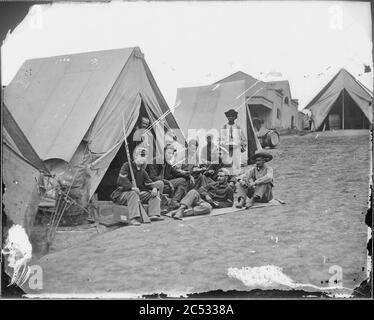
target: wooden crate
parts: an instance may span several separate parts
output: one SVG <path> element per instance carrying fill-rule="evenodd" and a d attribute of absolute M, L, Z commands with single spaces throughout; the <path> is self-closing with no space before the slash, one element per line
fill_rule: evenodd
<path fill-rule="evenodd" d="M 124 223 L 128 223 L 129 219 L 129 214 L 127 206 L 118 205 L 110 201 L 99 201 L 93 198 L 90 206 L 90 210 L 91 214 L 89 220 L 95 222 L 97 222 L 106 226 L 110 226 Z"/>
<path fill-rule="evenodd" d="M 111 201 L 98 201 L 97 204 L 98 215 L 100 219 L 103 219 L 107 221 L 112 221 L 112 224 L 121 223 L 127 223 L 129 220 L 129 215 L 128 208 L 127 206 L 119 205 L 116 204 Z"/>
<path fill-rule="evenodd" d="M 98 201 L 95 195 L 90 205 L 91 216 L 89 219 L 90 221 L 97 222 L 106 226 L 110 226 L 118 224 L 129 223 L 130 218 L 128 208 L 127 206 L 121 205 L 116 204 L 111 201 Z M 143 205 L 143 206 L 148 214 L 148 205 Z"/>

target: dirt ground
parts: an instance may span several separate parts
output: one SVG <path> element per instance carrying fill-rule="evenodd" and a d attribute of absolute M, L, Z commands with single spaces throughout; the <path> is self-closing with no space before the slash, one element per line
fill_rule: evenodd
<path fill-rule="evenodd" d="M 364 223 L 364 213 L 367 207 L 370 164 L 370 142 L 369 131 L 361 130 L 312 133 L 302 136 L 282 136 L 280 146 L 270 151 L 275 158 L 271 163 L 275 173 L 274 197 L 285 201 L 287 205 L 246 210 L 231 214 L 192 220 L 176 221 L 170 219 L 136 227 L 125 227 L 85 238 L 70 248 L 46 255 L 34 263 L 43 267 L 43 290 L 29 293 L 82 293 L 117 292 L 139 294 L 182 292 L 187 293 L 205 292 L 213 290 L 251 290 L 239 281 L 228 277 L 226 272 L 229 267 L 252 267 L 272 264 L 283 268 L 283 272 L 296 282 L 327 286 L 326 282 L 331 276 L 328 269 L 334 265 L 342 266 L 344 287 L 355 288 L 366 278 L 366 251 L 367 229 Z"/>

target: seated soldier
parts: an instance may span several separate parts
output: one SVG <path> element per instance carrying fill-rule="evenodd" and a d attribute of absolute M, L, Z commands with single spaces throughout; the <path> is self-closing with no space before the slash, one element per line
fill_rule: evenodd
<path fill-rule="evenodd" d="M 191 139 L 188 143 L 185 152 L 185 158 L 181 166 L 180 170 L 182 173 L 189 174 L 193 177 L 193 183 L 190 182 L 189 189 L 194 189 L 198 190 L 202 186 L 204 186 L 213 180 L 209 178 L 203 173 L 206 171 L 206 167 L 204 165 L 200 165 L 199 148 L 198 150 L 199 144 L 196 139 Z"/>
<path fill-rule="evenodd" d="M 234 198 L 234 191 L 230 185 L 228 181 L 230 175 L 229 171 L 225 168 L 218 169 L 217 180 L 218 181 L 214 181 L 205 186 L 199 189 L 199 193 L 203 199 L 213 206 L 213 208 L 219 208 L 232 207 Z"/>
<path fill-rule="evenodd" d="M 154 181 L 160 181 L 160 180 L 164 183 L 164 187 L 163 192 L 169 194 L 171 198 L 169 205 L 169 210 L 173 210 L 179 207 L 179 203 L 182 198 L 186 195 L 189 182 L 193 183 L 193 178 L 190 174 L 181 172 L 174 168 L 172 164 L 173 158 L 176 150 L 174 146 L 170 144 L 166 144 L 164 151 L 164 158 L 161 164 L 156 161 L 152 164 L 147 165 L 147 171 L 151 180 Z"/>
<path fill-rule="evenodd" d="M 264 163 L 272 160 L 272 155 L 268 153 L 260 151 L 261 152 L 256 152 L 252 159 L 256 161 L 255 166 L 249 168 L 247 172 L 240 176 L 239 176 L 237 180 L 238 202 L 236 205 L 237 208 L 241 208 L 244 206 L 248 208 L 253 206 L 254 202 L 259 202 L 266 203 L 272 200 L 273 196 L 272 192 L 273 182 L 273 169 Z"/>
<path fill-rule="evenodd" d="M 219 170 L 217 182 L 212 182 L 205 187 L 201 187 L 198 192 L 194 189 L 190 190 L 185 197 L 181 200 L 179 209 L 172 214 L 173 219 L 182 219 L 183 216 L 210 214 L 212 208 L 220 208 L 231 207 L 233 203 L 234 192 L 229 185 L 227 180 L 230 172 L 224 168 Z"/>
<path fill-rule="evenodd" d="M 112 192 L 111 197 L 114 203 L 128 206 L 130 225 L 140 225 L 140 211 L 139 207 L 140 203 L 148 204 L 148 215 L 151 221 L 163 220 L 160 214 L 160 201 L 159 190 L 163 183 L 159 181 L 152 182 L 144 168 L 144 164 L 146 163 L 146 150 L 143 148 L 136 148 L 134 152 L 134 161 L 131 161 L 132 169 L 136 183 L 136 187 L 134 187 L 129 162 L 124 163 L 121 168 L 117 182 L 118 188 Z"/>

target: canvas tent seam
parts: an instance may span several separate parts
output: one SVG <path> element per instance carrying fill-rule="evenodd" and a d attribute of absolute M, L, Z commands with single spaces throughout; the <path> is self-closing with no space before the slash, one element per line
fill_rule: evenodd
<path fill-rule="evenodd" d="M 134 48 L 131 49 L 133 49 L 130 55 L 124 64 L 121 70 L 118 74 L 107 94 L 101 106 L 97 112 L 90 126 L 87 130 L 84 136 L 85 137 L 92 124 L 94 123 L 98 113 L 99 113 L 101 109 L 105 104 L 109 98 L 109 97 L 114 89 L 115 86 L 117 82 L 121 76 L 122 72 L 124 72 L 128 65 L 129 65 L 130 61 L 134 54 Z M 100 131 L 101 130 L 98 131 L 97 131 L 95 136 L 91 137 L 90 138 L 91 141 L 88 141 L 89 145 L 93 139 L 97 136 Z M 92 153 L 99 154 L 99 153 L 92 152 Z M 102 130 L 103 128 L 100 129 Z"/>
<path fill-rule="evenodd" d="M 155 80 L 151 72 L 147 63 L 144 58 L 138 58 L 141 59 L 148 79 L 151 85 L 152 90 L 155 92 L 155 95 L 163 113 L 165 113 L 170 110 L 168 107 L 168 105 L 161 92 L 155 81 Z M 178 129 L 179 127 L 177 122 L 172 112 L 168 112 L 170 113 L 165 117 L 166 122 L 168 122 L 167 118 L 171 119 L 171 124 L 174 128 L 172 129 Z M 185 138 L 184 135 L 183 138 Z"/>
<path fill-rule="evenodd" d="M 354 78 L 351 74 L 349 74 L 354 81 L 358 84 L 359 84 L 359 85 L 365 92 L 366 93 L 371 97 L 372 100 L 373 96 L 373 92 L 365 86 L 358 80 Z"/>
<path fill-rule="evenodd" d="M 111 147 L 110 148 L 110 149 L 105 152 L 103 152 L 101 156 L 93 161 L 94 162 L 90 163 L 89 168 L 92 170 L 99 170 L 104 168 L 102 167 L 94 168 L 94 166 L 98 163 L 114 150 L 116 148 L 123 143 L 126 138 L 128 137 L 124 131 L 125 130 L 121 130 L 122 133 L 121 137 L 118 142 Z M 133 106 L 136 102 L 139 95 L 140 97 L 140 93 L 138 93 L 135 97 L 132 103 Z M 123 117 L 125 116 L 123 112 Z"/>
<path fill-rule="evenodd" d="M 349 93 L 351 96 L 354 95 L 361 99 L 361 100 L 365 100 L 364 101 L 369 103 L 373 101 L 368 99 L 367 99 L 361 95 L 360 95 L 349 89 L 346 89 L 347 93 Z"/>

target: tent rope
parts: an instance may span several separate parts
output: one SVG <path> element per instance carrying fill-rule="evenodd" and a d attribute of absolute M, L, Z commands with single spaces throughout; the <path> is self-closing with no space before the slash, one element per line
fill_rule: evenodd
<path fill-rule="evenodd" d="M 62 194 L 63 196 L 59 196 L 59 198 L 53 214 L 51 215 L 50 228 L 47 235 L 47 245 L 50 246 L 53 240 L 55 234 L 57 230 L 59 224 L 65 211 L 69 208 L 70 208 L 71 204 L 67 207 L 70 202 L 66 201 L 68 200 L 66 195 L 68 195 L 69 194 L 77 176 L 78 172 L 78 170 L 77 169 L 65 195 L 62 191 L 61 184 L 57 179 L 57 181 L 59 184 L 59 189 L 58 191 L 60 195 Z M 59 212 L 60 203 L 62 198 L 64 198 L 65 202 L 64 208 Z M 88 148 L 88 144 L 86 144 L 83 154 L 85 155 Z M 57 219 L 57 223 L 55 223 L 56 221 Z"/>

